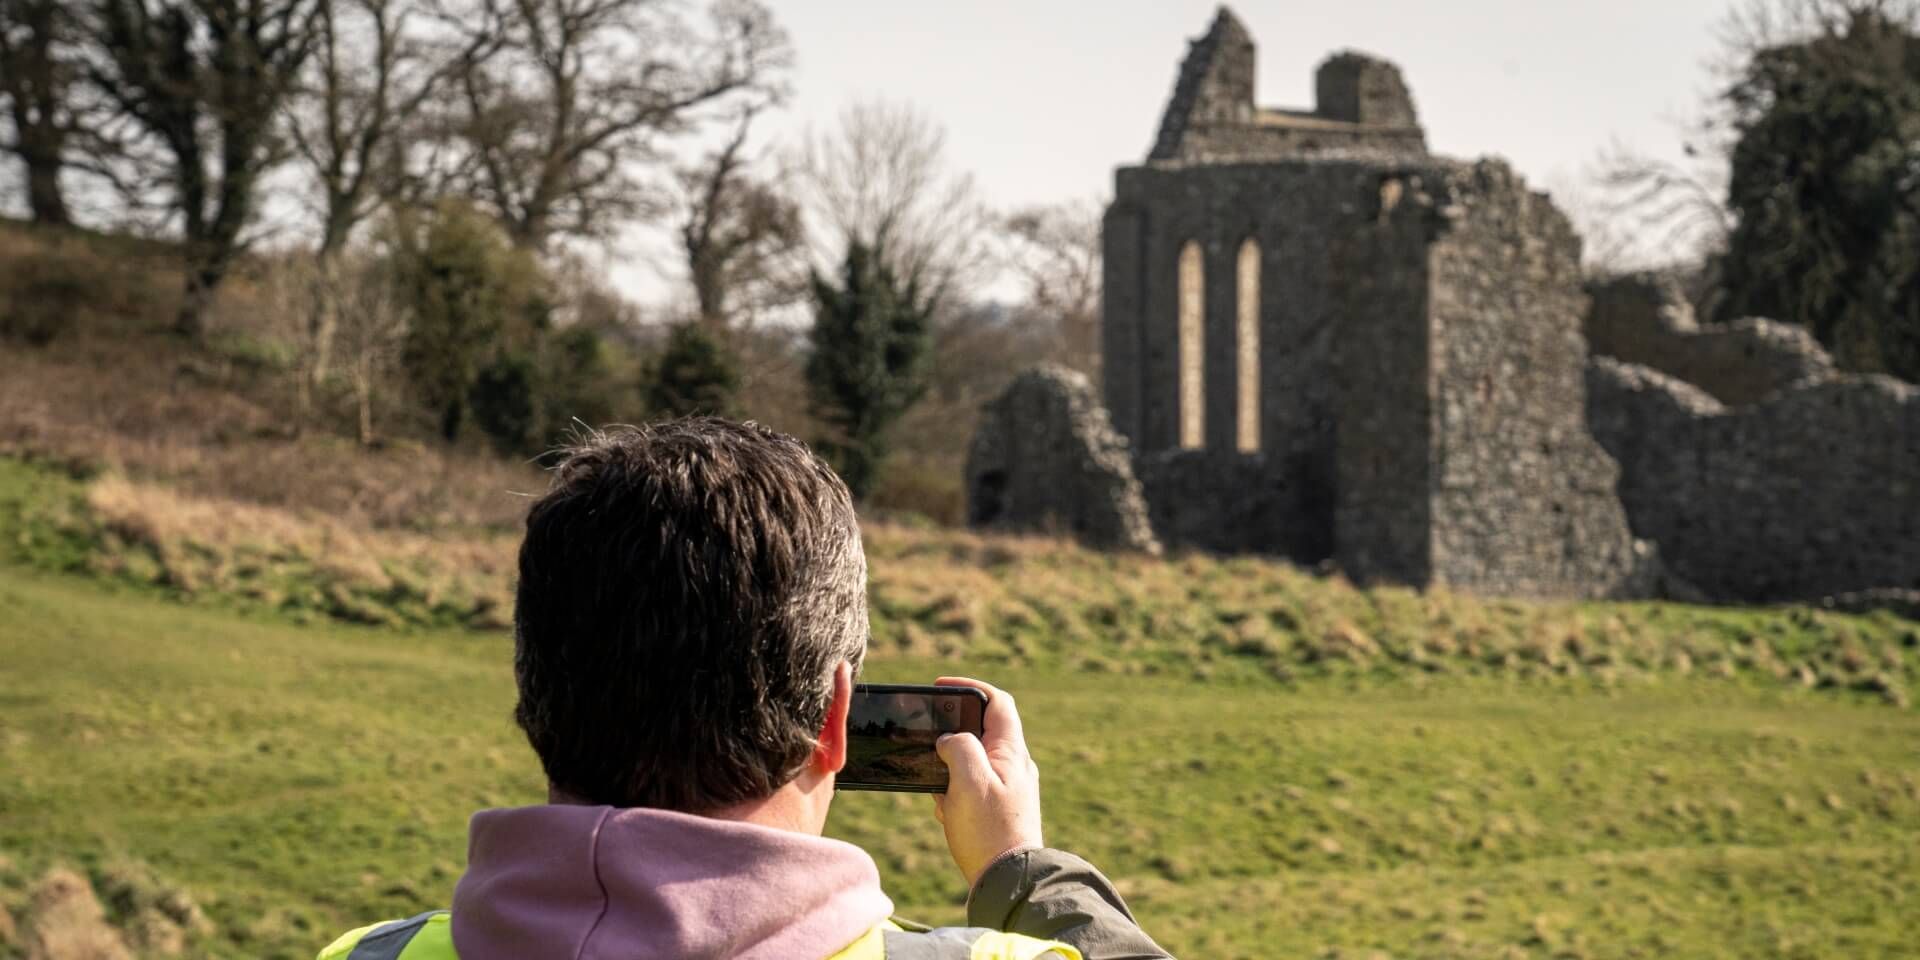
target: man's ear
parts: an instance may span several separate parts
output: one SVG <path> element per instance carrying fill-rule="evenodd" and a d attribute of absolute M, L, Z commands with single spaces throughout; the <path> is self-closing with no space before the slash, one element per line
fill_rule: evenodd
<path fill-rule="evenodd" d="M 817 772 L 824 774 L 836 774 L 846 765 L 848 750 L 847 724 L 853 692 L 853 668 L 850 662 L 843 662 L 835 669 L 832 696 L 823 726 L 817 738 L 818 742 L 812 761 Z"/>

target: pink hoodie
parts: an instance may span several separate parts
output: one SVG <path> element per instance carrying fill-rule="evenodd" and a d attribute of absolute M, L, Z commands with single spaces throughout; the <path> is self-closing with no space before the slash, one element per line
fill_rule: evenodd
<path fill-rule="evenodd" d="M 659 810 L 587 806 L 547 805 L 483 811 L 471 818 L 468 869 L 456 888 L 452 908 L 452 936 L 462 960 L 701 958 L 825 958 L 841 950 L 891 914 L 892 904 L 880 889 L 877 868 L 865 851 L 840 841 L 754 825 Z"/>

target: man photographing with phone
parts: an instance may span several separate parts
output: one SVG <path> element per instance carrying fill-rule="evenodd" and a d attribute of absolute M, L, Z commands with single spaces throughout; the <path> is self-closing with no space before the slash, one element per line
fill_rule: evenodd
<path fill-rule="evenodd" d="M 980 960 L 984 958 L 1122 960 L 1167 957 L 1139 928 L 1111 884 L 1085 860 L 1043 846 L 1038 778 L 1012 696 L 985 683 L 956 677 L 939 681 L 986 697 L 979 731 L 941 734 L 935 748 L 947 771 L 946 792 L 934 802 L 955 862 L 969 885 L 968 927 L 911 931 L 894 918 L 871 857 L 852 845 L 822 837 L 838 776 L 850 757 L 849 717 L 868 636 L 865 560 L 851 499 L 837 476 L 798 441 L 759 427 L 710 417 L 593 435 L 569 453 L 527 518 L 515 612 L 516 717 L 549 781 L 549 804 L 475 813 L 470 826 L 468 865 L 452 896 L 452 908 L 352 931 L 321 952 L 321 960 L 587 960 L 742 957 L 787 960 Z"/>

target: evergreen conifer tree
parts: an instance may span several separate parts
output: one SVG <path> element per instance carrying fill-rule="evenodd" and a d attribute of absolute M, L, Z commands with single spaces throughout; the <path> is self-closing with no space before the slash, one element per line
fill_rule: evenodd
<path fill-rule="evenodd" d="M 830 431 L 815 444 L 835 467 L 858 499 L 870 494 L 876 485 L 888 450 L 890 428 L 925 392 L 935 298 L 924 292 L 917 277 L 898 278 L 877 246 L 856 241 L 850 244 L 837 283 L 815 272 L 811 284 L 815 315 L 805 373 L 813 413 Z"/>

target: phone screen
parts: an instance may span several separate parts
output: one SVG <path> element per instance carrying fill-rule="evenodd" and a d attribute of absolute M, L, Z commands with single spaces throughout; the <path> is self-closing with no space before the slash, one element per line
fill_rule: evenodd
<path fill-rule="evenodd" d="M 945 793 L 948 780 L 948 770 L 934 748 L 939 735 L 952 732 L 983 733 L 986 695 L 974 688 L 865 684 L 855 686 L 848 721 L 848 762 L 835 781 L 838 789 Z"/>

